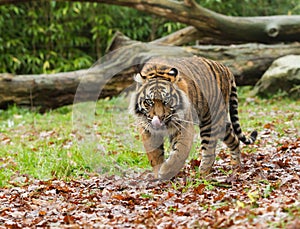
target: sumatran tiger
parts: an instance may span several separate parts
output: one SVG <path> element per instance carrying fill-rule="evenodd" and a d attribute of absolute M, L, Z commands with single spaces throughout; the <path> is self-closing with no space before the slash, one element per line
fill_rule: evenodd
<path fill-rule="evenodd" d="M 191 149 L 194 137 L 194 124 L 197 123 L 200 128 L 202 158 L 199 168 L 200 174 L 208 174 L 213 166 L 216 156 L 215 152 L 218 139 L 221 139 L 231 151 L 231 163 L 235 166 L 241 166 L 240 140 L 245 144 L 252 144 L 256 139 L 257 135 L 257 131 L 253 131 L 248 139 L 244 134 L 239 123 L 238 110 L 238 103 L 236 83 L 233 75 L 228 68 L 217 62 L 199 57 L 169 58 L 163 58 L 155 57 L 147 61 L 141 68 L 135 76 L 137 87 L 131 99 L 130 108 L 136 117 L 137 123 L 148 158 L 150 163 L 153 168 L 154 176 L 159 179 L 169 179 L 175 176 L 184 165 Z M 165 160 L 164 155 L 164 137 L 169 137 L 170 143 L 170 152 L 169 157 Z"/>

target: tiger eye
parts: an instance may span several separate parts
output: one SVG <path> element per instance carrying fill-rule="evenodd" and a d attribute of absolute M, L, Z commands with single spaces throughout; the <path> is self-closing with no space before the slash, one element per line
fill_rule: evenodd
<path fill-rule="evenodd" d="M 170 102 L 170 97 L 165 97 L 163 101 L 163 104 L 166 105 Z"/>
<path fill-rule="evenodd" d="M 145 99 L 143 102 L 145 106 L 153 106 L 154 102 L 150 99 Z"/>

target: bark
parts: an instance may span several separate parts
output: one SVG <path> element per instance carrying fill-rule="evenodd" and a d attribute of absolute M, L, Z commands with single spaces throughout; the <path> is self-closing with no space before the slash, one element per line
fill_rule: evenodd
<path fill-rule="evenodd" d="M 153 14 L 167 18 L 173 21 L 184 23 L 193 26 L 198 30 L 198 34 L 200 38 L 207 37 L 211 37 L 221 41 L 226 39 L 226 42 L 241 43 L 249 42 L 270 43 L 300 41 L 300 15 L 283 15 L 259 17 L 234 17 L 222 15 L 204 8 L 199 5 L 193 0 L 178 1 L 168 0 L 95 0 L 79 0 L 83 2 L 89 1 L 94 2 L 103 3 L 131 7 L 141 11 Z M 72 2 L 76 0 L 68 0 Z"/>
<path fill-rule="evenodd" d="M 74 102 L 95 101 L 100 97 L 104 97 L 116 95 L 128 87 L 133 83 L 132 76 L 132 67 L 138 64 L 145 62 L 149 57 L 158 55 L 167 56 L 188 56 L 192 54 L 179 47 L 173 47 L 171 50 L 165 47 L 150 44 L 146 44 L 139 42 L 132 42 L 134 44 L 123 47 L 111 52 L 99 60 L 94 66 L 89 69 L 71 72 L 53 74 L 29 75 L 19 75 L 15 76 L 11 74 L 0 74 L 0 109 L 5 109 L 11 104 L 16 104 L 20 106 L 35 108 L 42 112 L 65 105 L 71 104 Z"/>
<path fill-rule="evenodd" d="M 254 85 L 271 64 L 274 60 L 282 56 L 293 54 L 300 55 L 300 43 L 296 42 L 289 44 L 276 44 L 270 45 L 250 43 L 249 44 L 233 45 L 229 46 L 225 45 L 200 45 L 181 47 L 181 49 L 185 51 L 184 54 L 201 56 L 218 61 L 229 67 L 234 74 L 238 85 L 242 86 L 245 85 Z M 108 48 L 108 51 L 112 51 L 124 46 L 132 45 L 138 42 L 131 40 L 120 33 L 117 33 Z M 145 45 L 155 44 L 157 49 L 168 50 L 172 50 L 173 46 L 160 46 L 160 42 L 165 43 L 165 39 L 159 39 L 147 44 L 143 43 Z M 179 52 L 176 56 L 177 57 L 183 56 Z M 151 52 L 147 55 L 150 57 L 152 56 Z"/>
<path fill-rule="evenodd" d="M 77 102 L 96 100 L 100 97 L 104 97 L 116 95 L 132 85 L 133 81 L 134 66 L 144 62 L 151 57 L 156 56 L 166 56 L 178 57 L 198 55 L 219 61 L 230 67 L 235 75 L 238 85 L 251 85 L 255 84 L 274 59 L 290 54 L 296 54 L 300 55 L 300 43 L 295 43 L 286 45 L 282 44 L 278 45 L 268 45 L 254 44 L 227 46 L 200 46 L 186 47 L 168 46 L 151 43 L 144 43 L 131 40 L 118 33 L 115 36 L 109 48 L 109 53 L 98 61 L 95 65 L 89 69 L 71 72 L 53 74 L 31 75 L 22 75 L 14 76 L 10 74 L 0 74 L 0 108 L 7 108 L 8 105 L 14 103 L 20 106 L 36 107 L 42 112 L 46 110 Z"/>
<path fill-rule="evenodd" d="M 157 39 L 149 43 L 155 44 L 166 45 L 171 45 L 180 46 L 186 44 L 190 42 L 193 42 L 198 39 L 200 35 L 197 29 L 194 28 L 196 27 L 191 26 L 187 26 L 189 27 L 184 28 L 164 37 Z"/>
<path fill-rule="evenodd" d="M 73 2 L 81 1 L 82 2 L 94 2 L 117 5 L 131 7 L 141 11 L 167 18 L 173 21 L 184 23 L 188 25 L 194 26 L 197 30 L 198 39 L 202 39 L 208 37 L 216 40 L 234 43 L 245 43 L 249 42 L 270 43 L 287 42 L 300 41 L 300 15 L 285 15 L 258 17 L 236 17 L 226 16 L 209 10 L 202 7 L 193 0 L 176 1 L 170 0 L 86 0 L 67 0 Z M 0 4 L 4 4 L 20 2 L 28 2 L 32 0 L 0 0 Z"/>

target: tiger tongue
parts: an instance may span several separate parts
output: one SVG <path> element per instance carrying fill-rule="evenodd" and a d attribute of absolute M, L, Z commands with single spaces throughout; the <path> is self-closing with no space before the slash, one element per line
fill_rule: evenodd
<path fill-rule="evenodd" d="M 159 116 L 154 116 L 152 119 L 151 123 L 154 128 L 159 128 L 163 125 L 162 124 L 159 118 L 157 117 Z"/>

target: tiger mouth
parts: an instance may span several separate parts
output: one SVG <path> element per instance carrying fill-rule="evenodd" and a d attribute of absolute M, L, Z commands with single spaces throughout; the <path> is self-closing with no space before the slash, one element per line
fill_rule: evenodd
<path fill-rule="evenodd" d="M 154 130 L 163 130 L 167 129 L 166 125 L 164 124 L 161 126 L 153 126 L 151 123 L 151 128 Z"/>
<path fill-rule="evenodd" d="M 151 127 L 155 130 L 161 130 L 166 128 L 166 126 L 164 122 L 160 120 L 158 116 L 154 116 L 151 121 Z"/>

